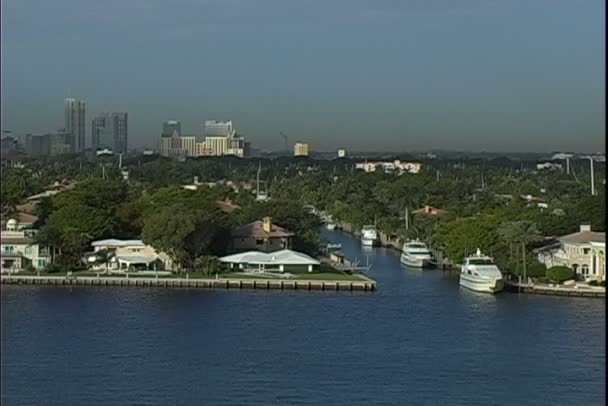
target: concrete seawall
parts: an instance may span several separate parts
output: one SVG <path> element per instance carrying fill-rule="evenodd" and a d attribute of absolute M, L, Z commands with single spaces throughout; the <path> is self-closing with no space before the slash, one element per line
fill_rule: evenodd
<path fill-rule="evenodd" d="M 598 298 L 605 298 L 606 290 L 598 289 L 578 289 L 567 287 L 552 287 L 544 285 L 528 285 L 524 284 L 520 285 L 518 283 L 510 281 L 505 281 L 505 290 L 513 292 L 518 292 L 530 294 L 577 297 Z"/>
<path fill-rule="evenodd" d="M 64 276 L 24 276 L 14 275 L 8 276 L 2 275 L 1 284 L 46 285 L 69 286 L 126 286 L 149 287 L 194 288 L 248 289 L 313 290 L 346 291 L 376 291 L 376 282 L 366 277 L 362 281 L 326 280 L 281 280 L 259 279 L 226 279 L 146 278 L 131 277 L 127 278 L 98 277 L 82 277 L 68 278 Z"/>

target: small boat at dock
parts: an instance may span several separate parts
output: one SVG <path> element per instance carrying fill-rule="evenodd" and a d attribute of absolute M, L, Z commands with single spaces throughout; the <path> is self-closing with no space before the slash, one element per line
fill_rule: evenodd
<path fill-rule="evenodd" d="M 496 293 L 501 291 L 504 286 L 504 282 L 502 274 L 497 266 L 494 262 L 493 258 L 482 254 L 478 248 L 477 252 L 473 255 L 465 258 L 465 262 L 461 269 L 459 285 L 474 291 L 488 293 Z"/>
<path fill-rule="evenodd" d="M 375 225 L 363 225 L 361 232 L 361 239 L 362 245 L 367 246 L 373 246 L 377 245 L 378 241 L 378 234 Z"/>
<path fill-rule="evenodd" d="M 435 260 L 431 252 L 426 244 L 417 240 L 408 240 L 403 244 L 401 257 L 400 259 L 401 263 L 411 268 L 427 268 L 436 266 Z"/>

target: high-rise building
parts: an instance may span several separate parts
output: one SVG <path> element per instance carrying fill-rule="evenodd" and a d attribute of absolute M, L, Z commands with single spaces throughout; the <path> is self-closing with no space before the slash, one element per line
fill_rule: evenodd
<path fill-rule="evenodd" d="M 128 139 L 128 113 L 103 113 L 92 120 L 92 136 L 91 140 L 93 149 L 95 150 L 108 148 L 115 153 L 124 153 L 127 151 Z"/>
<path fill-rule="evenodd" d="M 26 137 L 26 150 L 28 154 L 34 157 L 55 156 L 72 152 L 73 138 L 71 134 L 66 132 L 57 132 L 55 133 L 50 133 L 37 135 L 29 134 Z"/>
<path fill-rule="evenodd" d="M 309 149 L 309 144 L 303 143 L 296 143 L 294 146 L 294 156 L 309 156 L 310 148 Z"/>
<path fill-rule="evenodd" d="M 194 136 L 182 136 L 181 139 L 181 148 L 185 151 L 185 155 L 188 157 L 194 157 L 196 152 L 196 137 Z"/>
<path fill-rule="evenodd" d="M 85 117 L 86 109 L 85 102 L 77 98 L 66 98 L 64 103 L 65 111 L 65 131 L 71 135 L 73 140 L 72 151 L 78 153 L 83 152 L 85 148 Z"/>
<path fill-rule="evenodd" d="M 161 155 L 167 157 L 185 157 L 234 155 L 240 157 L 244 157 L 246 153 L 246 145 L 244 137 L 238 135 L 234 129 L 231 121 L 224 122 L 212 120 L 205 121 L 205 140 L 202 142 L 197 142 L 196 136 L 186 136 L 181 134 L 181 126 L 179 122 L 175 121 L 171 121 L 163 123 L 163 131 L 161 138 L 160 147 Z"/>
<path fill-rule="evenodd" d="M 170 121 L 165 121 L 163 124 L 161 136 L 164 137 L 172 137 L 174 132 L 177 132 L 180 137 L 182 134 L 181 126 L 181 122 L 174 120 L 168 120 Z"/>
<path fill-rule="evenodd" d="M 72 135 L 62 130 L 50 134 L 46 134 L 48 137 L 49 152 L 47 153 L 51 156 L 56 156 L 72 152 L 73 139 Z"/>
<path fill-rule="evenodd" d="M 233 137 L 236 133 L 233 127 L 232 121 L 227 121 L 205 120 L 204 134 L 205 136 L 216 137 Z"/>

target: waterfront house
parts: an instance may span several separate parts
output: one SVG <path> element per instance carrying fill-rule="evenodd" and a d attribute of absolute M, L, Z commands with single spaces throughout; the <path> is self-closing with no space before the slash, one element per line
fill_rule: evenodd
<path fill-rule="evenodd" d="M 157 252 L 154 248 L 140 240 L 129 240 L 107 239 L 92 242 L 93 252 L 86 254 L 86 260 L 94 270 L 107 270 L 111 272 L 121 272 L 137 270 L 142 271 L 167 271 L 172 270 L 173 264 L 169 256 L 165 253 L 161 252 Z"/>
<path fill-rule="evenodd" d="M 572 268 L 576 273 L 579 278 L 587 280 L 605 280 L 606 276 L 605 233 L 591 231 L 590 225 L 581 225 L 579 232 L 559 237 L 556 243 L 535 250 L 538 260 L 543 263 L 548 267 L 555 266 L 566 266 Z"/>
<path fill-rule="evenodd" d="M 23 270 L 30 266 L 37 270 L 43 270 L 51 261 L 50 251 L 48 247 L 35 243 L 34 237 L 36 230 L 25 230 L 19 229 L 19 223 L 14 219 L 9 219 L 6 225 L 6 230 L 2 230 L 0 238 L 1 242 L 0 254 L 1 260 L 1 273 L 18 272 Z"/>
<path fill-rule="evenodd" d="M 311 272 L 319 267 L 320 263 L 319 261 L 303 253 L 286 249 L 270 253 L 255 251 L 250 251 L 231 255 L 220 258 L 220 262 L 227 264 L 230 268 L 248 272 L 267 272 L 306 271 Z"/>
<path fill-rule="evenodd" d="M 36 222 L 38 221 L 38 217 L 34 215 L 23 212 L 18 212 L 16 218 L 11 220 L 13 221 L 11 227 L 18 231 L 26 229 L 31 229 Z M 8 227 L 8 223 L 3 220 L 1 222 L 3 228 Z"/>
<path fill-rule="evenodd" d="M 231 230 L 231 252 L 237 252 L 248 251 L 252 250 L 266 252 L 271 252 L 291 248 L 292 240 L 294 234 L 283 228 L 278 225 L 272 223 L 272 219 L 266 216 L 263 220 L 259 220 L 249 224 Z"/>

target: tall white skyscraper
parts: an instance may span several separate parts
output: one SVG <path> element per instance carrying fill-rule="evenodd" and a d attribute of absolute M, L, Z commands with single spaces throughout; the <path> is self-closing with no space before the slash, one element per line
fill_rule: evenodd
<path fill-rule="evenodd" d="M 73 152 L 79 153 L 84 151 L 85 147 L 85 102 L 77 98 L 65 98 L 65 131 L 71 136 L 73 144 L 72 147 Z"/>

